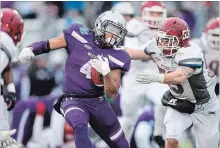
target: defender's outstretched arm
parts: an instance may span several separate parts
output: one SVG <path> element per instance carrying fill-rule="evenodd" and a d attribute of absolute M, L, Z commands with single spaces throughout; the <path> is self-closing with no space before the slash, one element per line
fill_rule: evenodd
<path fill-rule="evenodd" d="M 130 56 L 132 60 L 151 60 L 152 59 L 151 56 L 144 52 L 146 51 L 142 50 L 134 49 L 126 47 L 125 48 L 126 50 Z"/>
<path fill-rule="evenodd" d="M 163 74 L 156 73 L 150 70 L 148 70 L 144 72 L 137 75 L 136 79 L 139 83 L 146 84 L 156 82 L 167 84 L 179 84 L 183 83 L 185 79 L 189 78 L 195 71 L 195 69 L 188 67 L 184 66 L 180 66 L 174 71 L 169 73 Z"/>

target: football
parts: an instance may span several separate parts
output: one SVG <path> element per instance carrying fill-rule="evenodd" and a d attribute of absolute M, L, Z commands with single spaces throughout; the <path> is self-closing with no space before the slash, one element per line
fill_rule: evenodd
<path fill-rule="evenodd" d="M 96 68 L 95 70 L 92 66 L 91 69 L 91 78 L 93 82 L 96 86 L 101 87 L 104 85 L 103 82 L 103 77 L 97 70 L 96 72 Z"/>

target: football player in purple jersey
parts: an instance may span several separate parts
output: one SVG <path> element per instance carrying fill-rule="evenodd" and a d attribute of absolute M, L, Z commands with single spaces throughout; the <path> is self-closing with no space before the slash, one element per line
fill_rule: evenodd
<path fill-rule="evenodd" d="M 106 11 L 99 16 L 96 20 L 94 30 L 91 30 L 80 24 L 73 24 L 68 28 L 64 30 L 60 36 L 44 41 L 35 42 L 22 50 L 19 57 L 21 62 L 25 62 L 35 56 L 46 53 L 61 48 L 65 48 L 68 54 L 65 66 L 63 88 L 63 94 L 54 106 L 57 111 L 62 114 L 70 126 L 74 129 L 75 135 L 75 143 L 77 148 L 92 148 L 92 144 L 88 136 L 88 122 L 95 131 L 110 147 L 119 148 L 129 148 L 129 145 L 126 139 L 115 114 L 107 101 L 108 99 L 112 99 L 117 96 L 120 85 L 120 77 L 121 71 L 128 71 L 130 67 L 130 57 L 126 51 L 119 48 L 117 48 L 122 42 L 127 32 L 125 28 L 125 21 L 122 15 L 113 11 Z M 95 68 L 103 77 L 104 86 L 96 86 L 91 79 L 91 67 Z"/>

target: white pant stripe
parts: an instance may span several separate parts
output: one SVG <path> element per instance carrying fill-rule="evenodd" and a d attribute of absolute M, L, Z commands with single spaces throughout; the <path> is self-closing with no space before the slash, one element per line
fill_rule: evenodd
<path fill-rule="evenodd" d="M 67 110 L 64 114 L 64 118 L 65 117 L 67 113 L 73 110 L 79 110 L 83 112 L 85 112 L 80 108 L 76 107 L 72 107 L 68 109 Z"/>
<path fill-rule="evenodd" d="M 111 140 L 113 141 L 119 137 L 122 133 L 123 132 L 121 128 L 120 129 L 117 133 L 110 137 Z"/>

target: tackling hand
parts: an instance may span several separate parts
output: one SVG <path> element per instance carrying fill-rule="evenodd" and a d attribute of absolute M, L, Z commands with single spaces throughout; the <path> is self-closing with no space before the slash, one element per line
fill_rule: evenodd
<path fill-rule="evenodd" d="M 147 84 L 155 82 L 163 83 L 164 81 L 164 75 L 162 74 L 156 73 L 150 70 L 148 70 L 144 71 L 144 72 L 137 75 L 136 77 L 136 81 L 138 81 L 138 82 L 143 84 Z"/>

